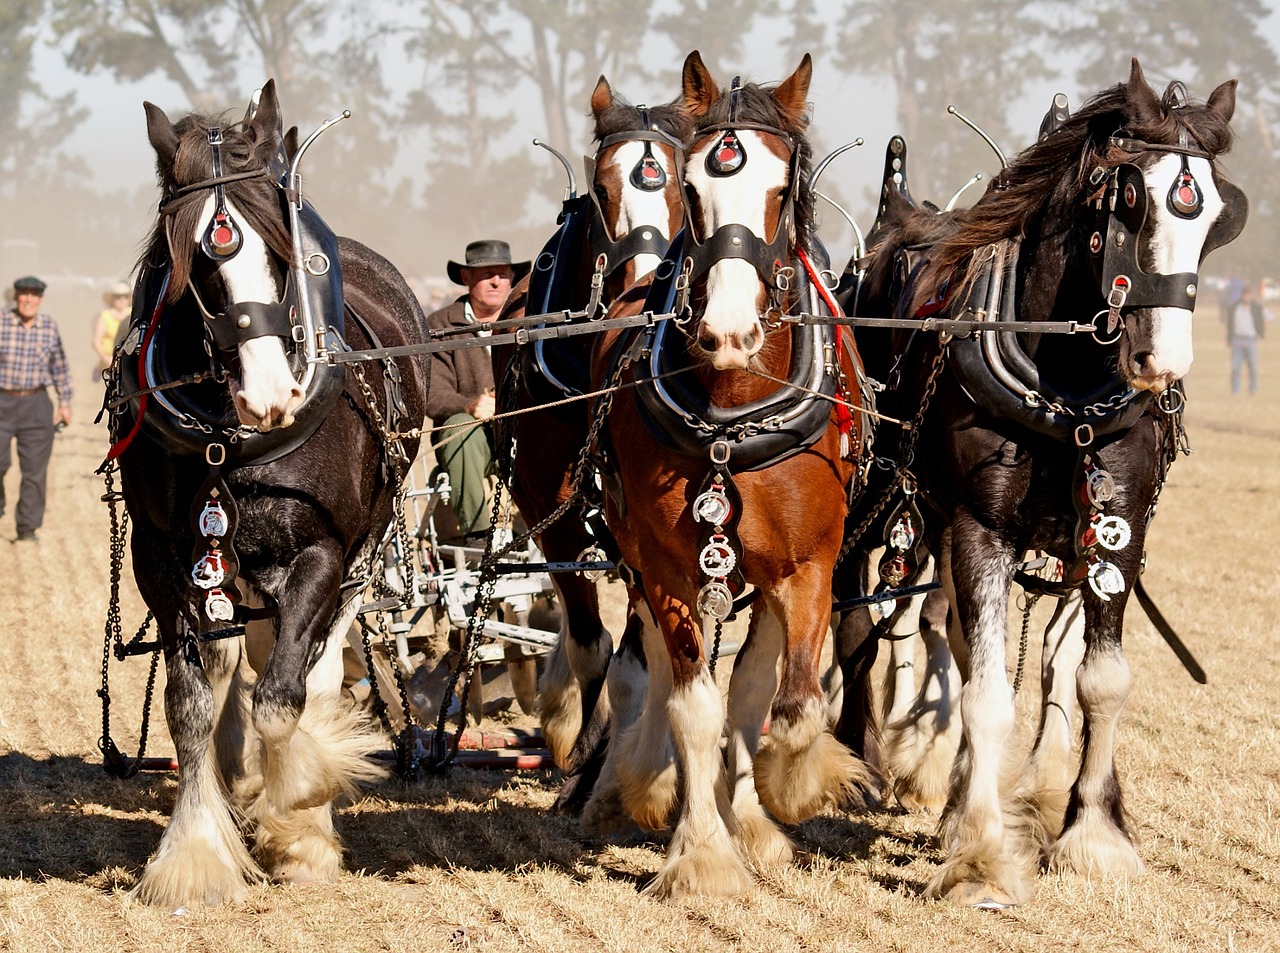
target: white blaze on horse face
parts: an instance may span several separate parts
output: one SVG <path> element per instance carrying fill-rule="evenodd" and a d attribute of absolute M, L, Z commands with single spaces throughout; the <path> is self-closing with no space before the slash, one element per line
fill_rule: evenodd
<path fill-rule="evenodd" d="M 1188 157 L 1188 167 L 1202 193 L 1202 210 L 1196 218 L 1185 219 L 1173 214 L 1168 205 L 1169 190 L 1181 173 L 1182 155 L 1170 153 L 1164 155 L 1143 172 L 1148 194 L 1148 219 L 1150 264 L 1144 261 L 1144 269 L 1157 274 L 1198 273 L 1202 248 L 1211 227 L 1224 209 L 1224 203 L 1214 184 L 1210 162 L 1201 157 Z M 1121 367 L 1135 388 L 1160 392 L 1189 371 L 1193 360 L 1192 331 L 1192 311 L 1180 308 L 1165 307 L 1148 309 L 1135 332 L 1125 334 L 1120 355 Z"/>
<path fill-rule="evenodd" d="M 666 239 L 670 240 L 669 225 L 670 218 L 666 188 L 648 191 L 634 187 L 630 181 L 631 170 L 643 159 L 646 142 L 629 141 L 620 144 L 611 158 L 621 172 L 621 197 L 617 223 L 613 230 L 614 237 L 621 236 L 642 227 L 652 227 Z M 639 254 L 634 259 L 636 280 L 655 270 L 661 260 L 660 256 L 653 254 Z M 674 182 L 675 172 L 666 150 L 653 146 L 651 153 L 663 169 L 669 182 Z"/>
<path fill-rule="evenodd" d="M 720 139 L 714 135 L 687 159 L 686 182 L 697 192 L 703 218 L 701 237 L 704 241 L 725 224 L 742 224 L 764 241 L 774 237 L 766 233 L 766 210 L 786 184 L 790 165 L 767 148 L 762 136 L 749 130 L 738 135 L 747 160 L 738 172 L 722 177 L 711 176 L 706 169 L 706 156 Z M 717 262 L 708 270 L 706 306 L 699 327 L 699 342 L 710 352 L 713 366 L 718 369 L 745 368 L 764 342 L 759 301 L 763 287 L 754 266 L 743 259 L 730 259 Z M 714 343 L 714 349 L 707 347 L 704 338 Z"/>
<path fill-rule="evenodd" d="M 301 404 L 304 393 L 290 370 L 280 337 L 265 336 L 246 340 L 237 347 L 241 370 L 239 380 L 232 379 L 231 385 L 234 404 L 240 423 L 264 431 L 293 424 L 293 411 Z M 241 226 L 242 244 L 238 254 L 218 268 L 228 294 L 228 317 L 234 319 L 234 302 L 276 302 L 280 294 L 271 265 L 271 256 L 262 238 L 251 228 L 247 227 L 245 218 L 228 198 L 226 204 L 228 213 Z M 197 245 L 214 211 L 214 195 L 209 195 L 195 236 Z"/>

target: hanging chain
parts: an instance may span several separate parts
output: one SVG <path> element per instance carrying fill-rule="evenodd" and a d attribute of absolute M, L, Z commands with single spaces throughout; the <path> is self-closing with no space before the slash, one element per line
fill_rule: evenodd
<path fill-rule="evenodd" d="M 1013 691 L 1016 697 L 1020 689 L 1023 678 L 1025 661 L 1028 647 L 1030 620 L 1033 608 L 1042 596 L 1037 593 L 1028 593 L 1024 595 L 1023 614 L 1017 663 L 1013 685 Z"/>
<path fill-rule="evenodd" d="M 899 488 L 912 478 L 910 470 L 922 424 L 936 390 L 939 378 L 947 357 L 947 344 L 951 336 L 944 332 L 939 335 L 940 347 L 932 362 L 916 415 L 903 432 L 900 448 L 900 457 L 893 476 L 880 498 L 853 532 L 849 534 L 836 558 L 835 566 L 839 566 L 841 562 L 858 543 L 872 524 L 889 504 Z"/>

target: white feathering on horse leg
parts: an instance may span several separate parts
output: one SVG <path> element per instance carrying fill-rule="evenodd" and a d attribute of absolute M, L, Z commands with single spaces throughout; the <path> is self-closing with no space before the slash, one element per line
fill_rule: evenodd
<path fill-rule="evenodd" d="M 755 759 L 756 786 L 764 806 L 783 823 L 793 824 L 805 820 L 827 807 L 842 803 L 851 797 L 859 787 L 874 789 L 878 783 L 868 768 L 826 729 L 826 711 L 821 697 L 808 700 L 800 718 L 793 721 L 776 718 L 771 722 L 769 739 Z"/>
<path fill-rule="evenodd" d="M 568 633 L 567 613 L 562 613 L 560 634 L 546 659 L 539 687 L 537 710 L 544 740 L 560 770 L 568 770 L 568 758 L 581 728 L 582 697 L 579 682 L 573 673 L 568 653 L 571 639 Z"/>
<path fill-rule="evenodd" d="M 1144 865 L 1128 836 L 1113 820 L 1113 810 L 1119 806 L 1119 789 L 1114 770 L 1115 733 L 1118 716 L 1128 696 L 1132 681 L 1130 666 L 1116 645 L 1087 653 L 1078 677 L 1078 692 L 1088 728 L 1086 745 L 1076 789 L 1078 808 L 1074 819 L 1050 852 L 1049 865 L 1053 869 L 1120 877 L 1138 876 L 1144 872 Z"/>
<path fill-rule="evenodd" d="M 750 889 L 753 881 L 725 822 L 719 802 L 728 800 L 719 745 L 724 723 L 723 702 L 718 688 L 704 665 L 692 681 L 674 690 L 668 703 L 671 731 L 681 764 L 683 785 L 681 815 L 670 843 L 665 864 L 644 892 L 661 899 L 672 899 L 689 894 L 734 896 Z"/>
<path fill-rule="evenodd" d="M 604 762 L 591 796 L 583 810 L 581 823 L 585 831 L 602 836 L 634 828 L 634 823 L 622 803 L 617 772 L 621 734 L 635 724 L 643 710 L 648 678 L 642 661 L 624 647 L 616 653 L 606 675 L 606 684 L 611 712 L 611 729 Z"/>

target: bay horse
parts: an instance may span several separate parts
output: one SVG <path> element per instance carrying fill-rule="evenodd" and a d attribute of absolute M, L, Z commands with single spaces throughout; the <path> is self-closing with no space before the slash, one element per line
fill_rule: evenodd
<path fill-rule="evenodd" d="M 1059 331 L 1075 323 L 1093 334 L 977 332 L 950 340 L 916 337 L 900 361 L 901 381 L 880 406 L 908 413 L 936 385 L 919 437 L 913 470 L 931 515 L 928 536 L 952 605 L 951 642 L 962 677 L 963 735 L 939 832 L 945 860 L 929 885 L 928 894 L 979 907 L 1001 907 L 1026 901 L 1041 863 L 1054 870 L 1120 876 L 1141 874 L 1115 765 L 1116 725 L 1132 679 L 1121 645 L 1123 613 L 1144 559 L 1145 533 L 1169 465 L 1177 454 L 1184 394 L 1179 383 L 1192 362 L 1191 326 L 1201 261 L 1209 251 L 1236 238 L 1247 215 L 1247 199 L 1223 175 L 1216 160 L 1231 146 L 1236 80 L 1220 84 L 1204 103 L 1189 101 L 1180 83 L 1156 95 L 1135 59 L 1127 81 L 1101 92 L 1011 161 L 974 208 L 946 217 L 922 208 L 885 231 L 873 254 L 869 283 L 890 289 L 888 313 L 1056 323 Z M 1083 749 L 1073 767 L 1069 698 L 1059 682 L 1043 707 L 1034 765 L 1020 778 L 1001 780 L 1015 709 L 1005 663 L 1008 592 L 1024 552 L 1041 549 L 1062 563 L 1062 582 L 1051 591 L 1063 597 L 1050 638 L 1051 663 L 1074 689 L 1083 717 Z M 918 265 L 902 266 L 907 245 L 927 246 Z M 1065 777 L 1069 796 L 1049 789 Z"/>
<path fill-rule="evenodd" d="M 818 662 L 830 619 L 832 569 L 841 543 L 841 522 L 865 436 L 856 353 L 827 326 L 797 327 L 780 319 L 796 307 L 822 311 L 818 271 L 826 262 L 814 238 L 806 98 L 813 70 L 810 56 L 777 87 L 735 83 L 721 91 L 695 50 L 682 71 L 683 98 L 696 127 L 680 158 L 687 219 L 643 299 L 635 288 L 611 309 L 610 317 L 647 310 L 678 315 L 635 333 L 610 331 L 598 343 L 593 364 L 594 382 L 619 387 L 607 419 L 606 516 L 626 563 L 640 578 L 648 679 L 643 710 L 611 751 L 622 804 L 643 827 L 662 829 L 678 813 L 665 864 L 645 891 L 655 896 L 740 893 L 751 886 L 747 860 L 764 869 L 789 860 L 793 849 L 774 819 L 793 824 L 844 798 L 869 779 L 860 763 L 829 734 Z M 727 715 L 709 663 L 715 652 L 706 634 L 750 585 L 759 590 L 747 641 L 736 661 L 729 691 L 727 766 L 718 749 Z M 768 744 L 759 748 L 765 716 L 772 718 Z"/>
<path fill-rule="evenodd" d="M 367 756 L 386 744 L 368 720 L 341 701 L 342 650 L 417 440 L 389 440 L 398 423 L 421 425 L 428 382 L 426 361 L 407 357 L 355 372 L 323 362 L 323 350 L 416 344 L 428 339 L 422 310 L 394 266 L 358 242 L 336 236 L 298 192 L 297 162 L 314 137 L 297 146 L 296 129 L 283 136 L 274 81 L 269 81 L 242 122 L 192 113 L 173 123 L 159 107 L 145 103 L 148 137 L 156 152 L 162 207 L 139 264 L 133 320 L 115 369 L 124 400 L 112 424 L 125 504 L 133 523 L 132 562 L 138 588 L 157 623 L 166 666 L 165 713 L 179 763 L 177 794 L 169 822 L 133 893 L 142 901 L 172 907 L 235 901 L 265 875 L 286 883 L 333 880 L 342 855 L 330 812 L 334 796 L 385 774 Z M 253 618 L 247 637 L 238 626 Z"/>
<path fill-rule="evenodd" d="M 537 259 L 530 274 L 514 288 L 501 318 L 517 318 L 529 314 L 590 310 L 589 320 L 600 317 L 622 290 L 656 268 L 680 224 L 683 206 L 674 160 L 691 125 L 680 100 L 653 107 L 632 105 L 614 92 L 605 76 L 600 76 L 590 101 L 597 152 L 586 161 L 587 182 L 583 195 L 566 199 L 560 226 Z M 514 449 L 507 481 L 519 512 L 532 527 L 552 516 L 571 496 L 578 457 L 587 440 L 589 424 L 586 400 L 547 406 L 585 394 L 590 388 L 590 334 L 517 346 L 494 346 L 493 359 L 499 411 L 517 415 L 495 422 L 495 445 Z M 538 707 L 544 738 L 559 768 L 576 772 L 600 741 L 608 723 L 609 708 L 603 688 L 614 639 L 601 622 L 595 582 L 579 573 L 557 573 L 552 577 L 562 608 L 560 637 L 548 659 L 539 689 Z M 586 499 L 544 528 L 538 536 L 540 548 L 550 561 L 576 561 L 587 550 L 614 549 L 603 520 L 590 527 L 582 518 L 595 494 L 589 485 Z M 576 778 L 565 787 L 566 798 L 576 786 Z"/>

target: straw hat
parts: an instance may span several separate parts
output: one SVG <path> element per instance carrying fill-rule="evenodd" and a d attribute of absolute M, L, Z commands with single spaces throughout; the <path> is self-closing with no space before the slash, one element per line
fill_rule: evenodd
<path fill-rule="evenodd" d="M 109 287 L 103 294 L 103 300 L 105 304 L 109 305 L 113 304 L 115 299 L 121 296 L 128 297 L 132 297 L 132 289 L 126 282 L 117 282 Z"/>

